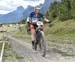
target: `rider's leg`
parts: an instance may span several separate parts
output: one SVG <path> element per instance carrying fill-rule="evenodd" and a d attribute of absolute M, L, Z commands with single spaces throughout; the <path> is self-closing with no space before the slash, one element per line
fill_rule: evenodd
<path fill-rule="evenodd" d="M 32 44 L 32 46 L 34 46 L 35 40 L 35 30 L 34 25 L 31 24 L 30 26 L 31 32 Z"/>

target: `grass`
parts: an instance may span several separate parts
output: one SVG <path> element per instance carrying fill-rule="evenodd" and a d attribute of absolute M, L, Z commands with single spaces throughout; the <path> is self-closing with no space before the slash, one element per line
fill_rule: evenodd
<path fill-rule="evenodd" d="M 75 20 L 68 20 L 63 22 L 57 20 L 53 21 L 54 26 L 50 28 L 48 26 L 45 32 L 46 34 L 47 40 L 53 41 L 61 43 L 73 43 L 71 42 L 75 43 L 74 40 L 75 42 Z"/>
<path fill-rule="evenodd" d="M 9 43 L 8 41 L 6 44 L 5 42 L 5 46 L 3 58 L 3 62 L 10 62 L 17 61 L 19 59 L 16 57 L 21 57 L 19 56 L 15 53 L 13 51 L 10 44 Z M 0 54 L 1 52 L 1 51 L 3 43 L 0 43 Z"/>
<path fill-rule="evenodd" d="M 75 20 L 71 20 L 63 21 L 63 22 L 57 19 L 58 20 L 54 20 L 52 23 L 53 26 L 51 27 L 50 28 L 48 24 L 45 24 L 44 29 L 47 41 L 51 42 L 50 41 L 52 42 L 63 43 L 69 43 L 69 44 L 71 43 L 75 43 L 74 40 L 75 42 Z M 14 36 L 18 38 L 21 38 L 30 39 L 30 35 L 27 34 L 25 26 L 23 26 L 22 28 L 21 26 L 21 31 L 16 33 L 16 31 Z"/>
<path fill-rule="evenodd" d="M 23 59 L 23 57 L 19 55 L 14 51 L 13 50 L 11 47 L 10 43 L 8 41 L 5 45 L 4 56 L 3 55 L 4 59 L 3 62 L 18 62 L 18 60 Z"/>
<path fill-rule="evenodd" d="M 29 40 L 30 36 L 30 35 L 27 34 L 26 27 L 25 26 L 21 27 L 20 31 L 18 28 L 19 31 L 16 33 L 15 31 L 13 35 L 18 38 L 28 38 Z"/>
<path fill-rule="evenodd" d="M 0 54 L 1 52 L 2 46 L 4 41 L 6 41 L 5 46 L 3 58 L 3 62 L 17 62 L 18 60 L 24 58 L 22 57 L 12 50 L 14 49 L 11 48 L 11 44 L 9 43 L 7 38 L 6 37 L 6 33 L 0 33 L 0 43 L 1 41 L 0 46 Z"/>

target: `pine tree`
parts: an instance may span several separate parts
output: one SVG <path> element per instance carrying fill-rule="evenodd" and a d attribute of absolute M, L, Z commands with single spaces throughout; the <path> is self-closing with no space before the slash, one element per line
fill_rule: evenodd
<path fill-rule="evenodd" d="M 73 19 L 75 19 L 75 0 L 71 0 L 71 14 Z"/>
<path fill-rule="evenodd" d="M 62 20 L 66 20 L 70 18 L 71 16 L 71 15 L 70 11 L 71 13 L 70 9 L 71 9 L 70 5 L 70 1 L 68 0 L 62 0 L 61 2 L 60 13 L 60 17 L 58 17 Z"/>

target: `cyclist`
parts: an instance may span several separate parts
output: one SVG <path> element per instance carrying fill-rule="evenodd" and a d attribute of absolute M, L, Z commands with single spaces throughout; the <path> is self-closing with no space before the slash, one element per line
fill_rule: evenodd
<path fill-rule="evenodd" d="M 29 25 L 31 33 L 32 43 L 32 47 L 34 50 L 34 44 L 36 44 L 35 39 L 35 29 L 37 25 L 36 26 L 36 22 L 40 20 L 41 21 L 40 19 L 43 19 L 47 22 L 49 22 L 49 20 L 45 18 L 44 18 L 43 14 L 40 13 L 40 7 L 38 6 L 37 5 L 34 9 L 35 11 L 31 13 L 30 14 L 28 18 L 27 19 L 27 24 Z"/>

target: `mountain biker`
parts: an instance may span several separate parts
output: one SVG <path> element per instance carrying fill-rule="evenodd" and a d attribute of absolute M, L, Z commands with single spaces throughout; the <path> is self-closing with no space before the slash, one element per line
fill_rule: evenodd
<path fill-rule="evenodd" d="M 40 8 L 41 7 L 37 6 L 34 8 L 34 12 L 30 13 L 29 17 L 27 19 L 27 24 L 29 25 L 31 33 L 32 43 L 32 47 L 34 50 L 34 44 L 36 43 L 35 40 L 35 29 L 37 25 L 36 26 L 36 22 L 40 20 L 41 21 L 40 19 L 43 19 L 47 22 L 49 22 L 49 20 L 45 18 L 44 18 L 43 14 L 40 13 Z"/>

